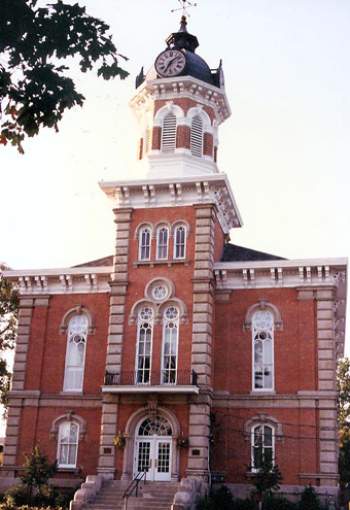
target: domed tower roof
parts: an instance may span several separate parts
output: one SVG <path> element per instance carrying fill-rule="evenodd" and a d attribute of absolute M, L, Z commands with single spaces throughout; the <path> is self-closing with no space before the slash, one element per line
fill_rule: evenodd
<path fill-rule="evenodd" d="M 218 69 L 211 70 L 209 66 L 204 59 L 197 54 L 195 52 L 199 45 L 197 37 L 187 32 L 187 20 L 185 16 L 182 16 L 179 31 L 173 33 L 166 39 L 167 49 L 157 57 L 156 62 L 161 55 L 167 51 L 171 50 L 180 52 L 184 55 L 185 61 L 180 71 L 168 76 L 191 76 L 207 83 L 218 87 L 222 86 L 221 75 L 222 77 L 221 62 Z M 136 80 L 136 87 L 140 86 L 145 79 L 150 80 L 167 77 L 163 73 L 161 75 L 155 64 L 148 72 L 146 76 L 143 73 L 143 68 Z"/>

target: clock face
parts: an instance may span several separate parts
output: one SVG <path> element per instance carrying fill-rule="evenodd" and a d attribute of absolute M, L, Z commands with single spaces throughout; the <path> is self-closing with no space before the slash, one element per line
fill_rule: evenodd
<path fill-rule="evenodd" d="M 168 49 L 161 53 L 157 58 L 155 63 L 155 67 L 158 74 L 163 77 L 167 77 L 176 76 L 180 74 L 184 69 L 186 64 L 186 60 L 185 56 L 182 52 L 178 50 Z"/>

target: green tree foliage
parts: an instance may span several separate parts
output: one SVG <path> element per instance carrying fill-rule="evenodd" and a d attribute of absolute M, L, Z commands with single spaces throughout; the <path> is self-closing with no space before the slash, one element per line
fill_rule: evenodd
<path fill-rule="evenodd" d="M 339 395 L 338 398 L 338 414 L 339 436 L 339 464 L 340 482 L 343 487 L 350 482 L 350 358 L 343 358 L 338 365 L 337 376 L 337 383 Z"/>
<path fill-rule="evenodd" d="M 56 462 L 50 464 L 46 455 L 42 454 L 39 447 L 36 445 L 30 455 L 25 457 L 24 470 L 20 478 L 22 483 L 26 488 L 28 496 L 29 502 L 32 502 L 33 494 L 37 500 L 41 501 L 47 497 L 49 489 L 48 486 L 49 479 L 53 476 L 57 469 Z"/>
<path fill-rule="evenodd" d="M 321 506 L 320 507 L 320 502 L 315 490 L 312 486 L 307 486 L 302 493 L 301 498 L 301 500 L 299 506 L 299 510 L 320 510 Z"/>
<path fill-rule="evenodd" d="M 10 282 L 9 282 L 2 276 L 1 271 L 5 269 L 5 267 L 0 265 L 0 351 L 3 351 L 14 348 L 15 338 L 17 330 L 17 319 L 18 297 L 16 292 Z M 0 357 L 0 401 L 6 408 L 7 400 L 7 395 L 9 388 L 11 375 L 8 370 L 6 360 Z"/>
<path fill-rule="evenodd" d="M 37 6 L 39 0 L 0 0 L 0 145 L 10 143 L 23 152 L 22 143 L 26 136 L 31 137 L 37 135 L 42 127 L 57 128 L 65 110 L 77 105 L 82 106 L 85 98 L 76 90 L 74 82 L 67 74 L 69 70 L 68 64 L 77 60 L 80 71 L 85 72 L 96 68 L 98 76 L 108 79 L 116 77 L 123 79 L 129 74 L 119 66 L 119 58 L 126 59 L 117 50 L 109 33 L 109 26 L 104 22 L 87 14 L 86 9 L 77 3 L 70 5 L 64 0 L 44 1 L 44 7 Z"/>
<path fill-rule="evenodd" d="M 262 508 L 262 503 L 266 496 L 271 496 L 275 492 L 277 492 L 280 488 L 280 483 L 283 478 L 280 470 L 278 465 L 272 465 L 271 462 L 263 458 L 263 461 L 260 468 L 255 472 L 252 482 L 254 486 L 257 499 L 259 502 L 259 508 Z"/>

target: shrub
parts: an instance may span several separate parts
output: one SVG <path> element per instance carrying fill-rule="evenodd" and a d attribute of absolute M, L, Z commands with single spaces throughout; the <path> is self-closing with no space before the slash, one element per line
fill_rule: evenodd
<path fill-rule="evenodd" d="M 233 503 L 232 510 L 255 510 L 256 508 L 256 502 L 251 499 L 244 499 L 236 498 Z"/>
<path fill-rule="evenodd" d="M 303 491 L 301 496 L 301 500 L 299 504 L 299 510 L 321 510 L 321 507 L 319 499 L 316 493 L 314 488 L 310 485 L 310 486 L 305 487 Z"/>
<path fill-rule="evenodd" d="M 276 495 L 270 494 L 264 498 L 263 507 L 264 509 L 269 510 L 298 510 L 298 504 L 292 502 L 280 495 Z"/>
<path fill-rule="evenodd" d="M 221 486 L 218 490 L 214 491 L 211 493 L 211 497 L 215 506 L 214 507 L 214 508 L 218 508 L 221 510 L 232 510 L 233 506 L 233 497 L 231 491 L 224 485 L 225 486 Z"/>

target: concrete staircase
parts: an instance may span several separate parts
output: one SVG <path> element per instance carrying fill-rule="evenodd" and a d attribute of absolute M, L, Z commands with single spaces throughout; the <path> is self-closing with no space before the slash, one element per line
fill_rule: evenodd
<path fill-rule="evenodd" d="M 146 482 L 146 484 L 141 483 L 139 487 L 139 493 L 138 497 L 130 496 L 127 502 L 127 510 L 170 510 L 178 486 L 178 482 Z M 124 491 L 128 486 L 130 482 L 120 481 L 112 481 L 105 485 L 97 496 L 94 502 L 85 506 L 86 510 L 126 510 L 124 505 L 123 498 Z"/>

